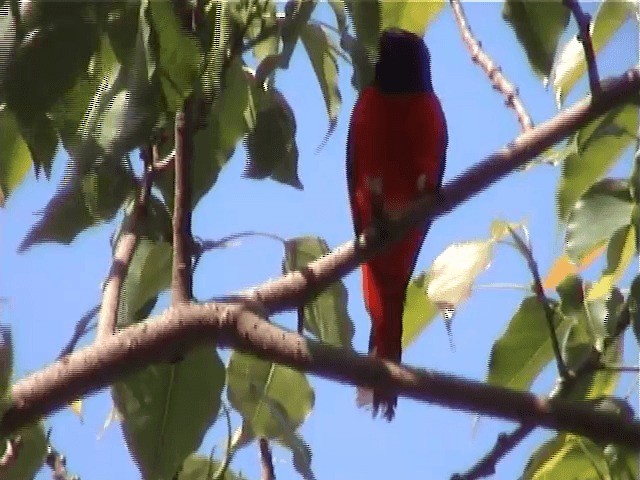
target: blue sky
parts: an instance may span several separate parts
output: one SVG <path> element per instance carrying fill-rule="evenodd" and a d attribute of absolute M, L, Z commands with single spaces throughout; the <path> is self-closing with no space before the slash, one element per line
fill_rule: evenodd
<path fill-rule="evenodd" d="M 245 230 L 267 231 L 286 238 L 309 234 L 323 236 L 332 248 L 351 238 L 352 230 L 346 193 L 344 149 L 347 123 L 356 94 L 350 85 L 351 67 L 340 60 L 343 106 L 335 132 L 320 153 L 315 153 L 326 132 L 327 120 L 321 93 L 303 47 L 297 46 L 289 71 L 278 72 L 277 83 L 297 115 L 300 177 L 305 187 L 303 192 L 269 181 L 241 179 L 245 152 L 240 146 L 213 189 L 194 212 L 193 233 L 208 240 Z M 439 479 L 467 469 L 489 450 L 499 432 L 512 430 L 516 425 L 483 417 L 473 432 L 474 415 L 400 398 L 395 422 L 373 421 L 369 413 L 355 407 L 355 388 L 311 377 L 316 394 L 315 408 L 300 431 L 313 450 L 313 469 L 318 479 L 401 478 L 412 476 Z M 58 154 L 51 182 L 29 178 L 14 194 L 0 213 L 0 295 L 9 299 L 1 308 L 2 322 L 11 325 L 15 341 L 15 373 L 20 378 L 54 359 L 73 331 L 77 319 L 100 299 L 100 285 L 110 264 L 109 238 L 116 225 L 106 225 L 81 234 L 71 246 L 40 245 L 19 256 L 15 250 L 62 177 L 66 156 Z M 445 183 L 488 154 L 509 142 L 520 130 L 516 119 L 487 81 L 484 73 L 470 60 L 448 5 L 429 28 L 425 39 L 431 50 L 433 82 L 447 116 L 450 140 Z M 535 254 L 543 274 L 562 251 L 563 238 L 555 220 L 554 196 L 560 168 L 544 166 L 516 173 L 434 223 L 419 259 L 417 272 L 422 271 L 450 243 L 486 237 L 492 220 L 527 221 Z M 405 353 L 404 362 L 479 380 L 485 379 L 489 352 L 523 297 L 522 290 L 478 289 L 455 317 L 453 327 L 455 351 L 450 350 L 443 322 L 437 320 Z M 119 427 L 113 424 L 101 435 L 103 423 L 111 408 L 110 395 L 105 391 L 84 400 L 84 423 L 67 409 L 49 419 L 54 445 L 67 456 L 69 471 L 89 480 L 140 477 L 126 449 Z M 473 33 L 520 91 L 524 103 L 535 122 L 539 123 L 557 112 L 553 96 L 533 74 L 511 30 L 500 16 L 502 3 L 466 3 L 465 7 Z M 202 259 L 194 280 L 196 297 L 206 298 L 256 285 L 281 273 L 282 245 L 265 239 L 246 239 L 237 247 L 212 252 Z M 637 23 L 628 22 L 598 58 L 602 76 L 617 74 L 637 63 Z M 480 283 L 507 282 L 529 285 L 529 274 L 520 256 L 506 247 L 499 247 L 491 269 L 480 277 Z M 369 328 L 357 271 L 344 279 L 349 293 L 349 312 L 356 326 L 355 348 L 366 350 Z M 496 478 L 516 478 L 533 449 L 551 434 L 539 430 L 499 464 Z M 240 450 L 231 467 L 255 480 L 261 475 L 256 445 Z M 274 448 L 275 471 L 279 480 L 297 478 L 288 450 Z M 215 444 L 221 453 L 226 433 L 222 421 L 205 437 L 203 452 Z M 553 366 L 533 385 L 536 392 L 545 393 L 554 380 Z M 637 347 L 633 338 L 627 338 L 625 358 L 628 364 L 637 363 Z M 613 170 L 614 175 L 627 176 L 631 163 L 630 150 Z M 321 3 L 313 17 L 334 23 L 332 12 L 326 3 Z M 274 320 L 293 329 L 295 318 L 291 313 L 276 316 Z M 583 79 L 569 98 L 569 104 L 584 95 L 587 85 Z M 633 374 L 623 378 L 619 391 L 625 394 L 634 383 Z M 584 7 L 593 13 L 598 4 L 584 2 Z M 591 268 L 592 278 L 602 269 L 601 263 Z M 50 471 L 42 470 L 37 478 L 50 478 Z M 239 415 L 232 416 L 234 428 L 240 425 Z M 158 308 L 168 305 L 166 295 Z M 225 361 L 230 351 L 221 351 Z"/>

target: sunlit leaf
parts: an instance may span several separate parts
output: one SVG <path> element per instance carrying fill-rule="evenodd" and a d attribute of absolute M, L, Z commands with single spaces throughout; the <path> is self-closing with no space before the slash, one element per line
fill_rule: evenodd
<path fill-rule="evenodd" d="M 327 288 L 312 301 L 306 304 L 301 310 L 304 328 L 313 334 L 320 340 L 329 344 L 346 348 L 352 348 L 352 342 L 354 331 L 353 324 L 347 310 L 347 292 L 342 281 L 338 281 Z M 330 249 L 325 240 L 318 237 L 298 237 L 287 241 L 285 245 L 285 257 L 283 263 L 283 274 L 296 270 L 304 270 L 308 263 L 330 253 Z"/>
<path fill-rule="evenodd" d="M 21 135 L 19 129 L 17 122 L 14 116 L 8 108 L 0 109 L 0 206 L 4 206 L 4 203 L 9 196 L 22 182 L 30 169 L 32 162 L 28 147 Z"/>
<path fill-rule="evenodd" d="M 176 363 L 164 363 L 149 366 L 114 383 L 112 390 L 113 400 L 123 418 L 121 424 L 128 448 L 143 478 L 173 478 L 189 455 L 199 448 L 205 434 L 217 417 L 220 406 L 221 394 L 225 381 L 225 369 L 215 349 L 209 345 L 192 350 Z"/>
<path fill-rule="evenodd" d="M 563 48 L 554 65 L 552 74 L 553 78 L 553 86 L 558 106 L 562 104 L 567 95 L 586 71 L 586 64 L 583 45 L 574 35 Z M 606 45 L 627 19 L 633 15 L 636 5 L 634 1 L 602 0 L 594 17 L 590 28 L 591 42 L 596 54 Z"/>
<path fill-rule="evenodd" d="M 575 262 L 579 262 L 596 248 L 608 241 L 615 232 L 631 222 L 631 216 L 635 203 L 632 199 L 628 180 L 604 179 L 588 189 L 576 203 L 568 218 L 566 236 L 566 250 L 570 259 Z"/>
<path fill-rule="evenodd" d="M 567 276 L 580 273 L 595 261 L 605 251 L 606 246 L 602 245 L 585 254 L 583 260 L 577 264 L 574 264 L 569 258 L 567 254 L 564 254 L 557 258 L 543 282 L 543 289 L 553 289 L 563 281 Z"/>
<path fill-rule="evenodd" d="M 542 370 L 553 358 L 553 352 L 551 339 L 544 308 L 535 296 L 530 296 L 523 300 L 510 322 L 504 334 L 494 343 L 490 355 L 487 381 L 493 385 L 498 385 L 519 390 L 527 390 Z M 556 338 L 562 338 L 571 324 L 571 319 L 555 314 L 553 320 Z"/>
<path fill-rule="evenodd" d="M 390 0 L 382 0 L 381 3 L 382 30 L 392 27 L 398 28 L 412 32 L 422 37 L 424 35 L 428 25 L 437 15 L 441 11 L 445 4 L 444 0 L 438 0 L 426 2 Z"/>
<path fill-rule="evenodd" d="M 215 472 L 218 472 L 222 464 L 221 461 L 214 460 L 212 461 L 208 458 L 201 455 L 191 454 L 183 463 L 181 471 L 175 478 L 175 480 L 209 480 L 209 478 L 214 479 Z M 234 473 L 231 469 L 227 468 L 224 475 L 220 478 L 215 480 L 246 480 L 246 478 L 241 474 Z"/>
<path fill-rule="evenodd" d="M 531 66 L 535 73 L 545 81 L 550 74 L 559 39 L 566 28 L 569 20 L 570 10 L 564 6 L 562 0 L 549 0 L 544 2 L 523 0 L 505 0 L 502 15 L 506 22 L 513 28 L 520 43 L 524 48 Z"/>
<path fill-rule="evenodd" d="M 622 276 L 630 264 L 636 252 L 636 230 L 634 225 L 629 225 L 620 229 L 614 234 L 609 242 L 607 253 L 607 266 L 603 272 L 602 276 L 592 287 L 587 296 L 587 300 L 594 300 L 608 295 L 611 290 L 616 283 Z"/>
<path fill-rule="evenodd" d="M 16 431 L 10 438 L 21 437 L 21 442 L 18 453 L 15 457 L 15 461 L 6 469 L 2 469 L 2 480 L 22 480 L 34 478 L 43 465 L 47 451 L 47 440 L 42 423 L 38 423 L 24 427 Z M 0 457 L 4 454 L 7 447 L 6 438 L 0 437 Z"/>
<path fill-rule="evenodd" d="M 571 139 L 569 152 L 563 164 L 562 174 L 557 193 L 558 217 L 561 222 L 565 222 L 571 210 L 580 196 L 614 165 L 622 153 L 635 139 L 638 128 L 638 107 L 632 103 L 615 108 L 578 130 Z"/>
<path fill-rule="evenodd" d="M 424 272 L 417 277 L 411 280 L 407 288 L 403 317 L 402 348 L 404 349 L 414 342 L 418 337 L 432 322 L 436 317 L 438 313 L 438 309 L 434 303 L 430 300 L 427 294 L 428 281 L 426 272 Z"/>

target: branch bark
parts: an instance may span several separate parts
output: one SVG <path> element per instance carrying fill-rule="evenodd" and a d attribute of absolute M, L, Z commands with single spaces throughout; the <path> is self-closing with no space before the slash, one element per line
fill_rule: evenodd
<path fill-rule="evenodd" d="M 183 304 L 169 309 L 160 316 L 132 326 L 72 354 L 23 379 L 13 386 L 11 401 L 0 422 L 0 435 L 5 435 L 28 423 L 65 406 L 67 402 L 97 390 L 111 383 L 125 373 L 129 373 L 152 363 L 170 360 L 177 348 L 192 348 L 197 345 L 215 343 L 253 354 L 258 357 L 343 383 L 371 388 L 387 388 L 402 396 L 447 406 L 453 408 L 575 433 L 597 441 L 621 443 L 633 447 L 640 447 L 640 421 L 627 421 L 609 412 L 597 411 L 586 402 L 569 402 L 557 399 L 547 400 L 527 392 L 519 392 L 473 380 L 461 379 L 449 374 L 413 368 L 313 341 L 269 323 L 263 313 L 249 305 L 210 304 Z"/>
<path fill-rule="evenodd" d="M 98 341 L 114 333 L 116 327 L 120 293 L 138 242 L 138 235 L 136 228 L 146 208 L 146 201 L 151 185 L 153 172 L 150 146 L 145 153 L 145 168 L 139 194 L 131 214 L 125 221 L 121 236 L 117 241 L 110 270 L 105 283 L 98 319 L 97 336 Z"/>
<path fill-rule="evenodd" d="M 172 304 L 188 302 L 192 297 L 192 271 L 191 267 L 192 245 L 191 218 L 191 182 L 192 178 L 191 170 L 193 155 L 193 99 L 189 98 L 185 100 L 183 108 L 179 111 L 176 117 L 175 136 L 176 152 L 174 165 L 175 169 L 173 229 L 173 254 L 171 290 L 172 294 Z"/>
<path fill-rule="evenodd" d="M 268 440 L 265 438 L 260 438 L 259 442 L 259 446 L 261 466 L 261 480 L 276 480 L 274 469 L 271 450 L 270 451 Z"/>

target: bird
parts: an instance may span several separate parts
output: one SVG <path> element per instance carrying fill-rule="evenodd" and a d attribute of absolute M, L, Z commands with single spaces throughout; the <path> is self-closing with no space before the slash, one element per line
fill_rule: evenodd
<path fill-rule="evenodd" d="M 403 212 L 409 204 L 427 194 L 437 193 L 441 187 L 445 168 L 448 139 L 447 123 L 440 99 L 435 93 L 432 85 L 430 51 L 421 36 L 399 28 L 391 28 L 381 32 L 374 77 L 371 83 L 361 90 L 353 109 L 347 133 L 346 164 L 347 184 L 355 237 L 371 226 L 384 225 L 385 219 Z M 422 244 L 431 224 L 427 222 L 408 231 L 404 237 L 365 262 L 361 265 L 363 297 L 371 322 L 369 342 L 369 355 L 400 363 L 402 355 L 402 322 L 406 293 Z M 377 416 L 379 410 L 388 421 L 394 419 L 398 395 L 378 389 L 370 390 L 359 388 L 358 393 L 358 405 L 372 404 L 373 416 Z"/>

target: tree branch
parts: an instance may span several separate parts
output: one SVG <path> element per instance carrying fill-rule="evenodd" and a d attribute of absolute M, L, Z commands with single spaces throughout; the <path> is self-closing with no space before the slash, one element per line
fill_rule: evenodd
<path fill-rule="evenodd" d="M 459 409 L 583 435 L 596 441 L 620 443 L 636 448 L 640 446 L 640 422 L 627 420 L 609 412 L 596 410 L 587 402 L 569 402 L 557 399 L 546 400 L 533 394 L 485 384 L 479 381 L 462 379 L 449 374 L 413 368 L 310 340 L 268 322 L 262 313 L 248 305 L 210 304 L 183 304 L 169 309 L 159 316 L 134 325 L 72 354 L 17 382 L 13 387 L 11 400 L 0 422 L 0 435 L 6 435 L 20 427 L 63 407 L 69 401 L 95 391 L 111 383 L 125 373 L 131 373 L 153 363 L 170 360 L 177 348 L 192 348 L 199 345 L 216 343 L 306 372 L 351 385 L 392 390 L 402 396 Z"/>
<path fill-rule="evenodd" d="M 579 29 L 579 34 L 578 38 L 582 44 L 588 69 L 588 73 L 590 88 L 592 95 L 597 96 L 600 92 L 601 88 L 595 55 L 590 30 L 590 15 L 583 10 L 578 0 L 563 0 L 563 4 L 571 11 L 575 19 Z"/>
<path fill-rule="evenodd" d="M 318 295 L 322 290 L 352 271 L 361 263 L 371 257 L 385 245 L 398 240 L 409 228 L 423 222 L 440 217 L 476 195 L 515 170 L 525 165 L 548 148 L 606 112 L 638 95 L 640 87 L 640 68 L 636 67 L 613 79 L 608 79 L 597 99 L 593 100 L 589 97 L 564 110 L 551 119 L 523 133 L 510 144 L 471 167 L 443 187 L 435 202 L 433 196 L 428 196 L 414 203 L 400 219 L 388 219 L 389 228 L 384 237 L 373 229 L 368 229 L 358 239 L 341 244 L 332 253 L 310 263 L 303 270 L 292 272 L 230 298 L 249 299 L 262 303 L 269 313 L 295 308 Z"/>
<path fill-rule="evenodd" d="M 122 285 L 126 277 L 138 240 L 137 225 L 146 208 L 146 201 L 151 185 L 153 172 L 151 146 L 142 152 L 145 163 L 145 168 L 139 194 L 130 216 L 125 219 L 121 235 L 117 241 L 110 270 L 104 286 L 102 301 L 99 312 L 96 341 L 99 341 L 114 332 L 116 327 L 119 302 Z"/>
<path fill-rule="evenodd" d="M 460 0 L 449 0 L 463 40 L 471 56 L 472 61 L 480 66 L 487 75 L 494 89 L 500 92 L 505 98 L 505 105 L 513 109 L 524 132 L 533 128 L 533 123 L 519 97 L 517 89 L 510 83 L 502 73 L 500 67 L 494 63 L 487 53 L 482 48 L 480 42 L 476 40 L 471 31 L 469 26 Z"/>
<path fill-rule="evenodd" d="M 103 341 L 69 355 L 16 383 L 12 389 L 12 400 L 0 423 L 0 436 L 62 407 L 68 402 L 107 385 L 121 376 L 152 363 L 170 359 L 179 347 L 214 342 L 250 352 L 260 357 L 335 380 L 367 387 L 396 390 L 398 394 L 476 412 L 573 432 L 606 441 L 621 441 L 633 446 L 640 446 L 640 424 L 623 422 L 611 414 L 595 413 L 587 406 L 555 400 L 546 401 L 533 395 L 430 372 L 421 371 L 310 341 L 261 320 L 256 315 L 238 306 L 209 305 L 186 305 L 170 309 L 159 318 L 133 325 L 114 335 L 106 335 Z M 565 110 L 552 119 L 523 134 L 510 145 L 493 154 L 458 177 L 444 188 L 438 203 L 426 198 L 418 202 L 400 219 L 393 222 L 401 233 L 410 226 L 444 214 L 524 164 L 561 139 L 600 115 L 635 96 L 640 88 L 640 70 L 635 68 L 603 85 L 602 94 L 593 101 L 587 99 Z M 236 300 L 248 305 L 257 300 L 267 314 L 299 306 L 383 247 L 384 241 L 374 232 L 368 231 L 355 242 L 351 241 L 301 270 L 254 288 Z"/>
<path fill-rule="evenodd" d="M 193 136 L 194 132 L 192 104 L 194 99 L 190 97 L 184 101 L 184 106 L 178 113 L 176 117 L 175 135 L 176 153 L 174 164 L 175 174 L 173 229 L 173 253 L 171 290 L 172 294 L 172 304 L 188 302 L 192 297 L 192 280 L 191 261 L 192 257 L 191 204 L 191 183 L 192 179 L 191 170 L 193 155 Z"/>
<path fill-rule="evenodd" d="M 261 466 L 261 480 L 275 480 L 275 475 L 271 452 L 267 438 L 259 438 L 259 446 Z"/>

